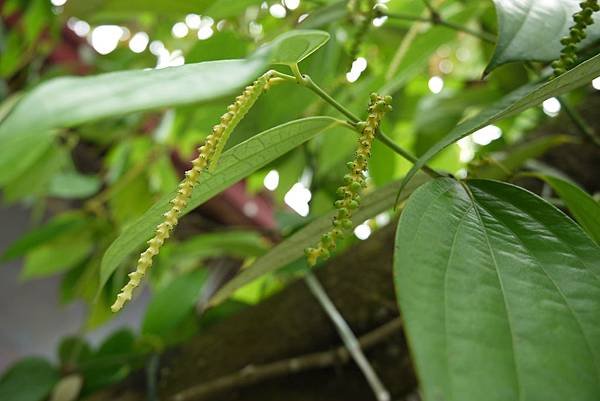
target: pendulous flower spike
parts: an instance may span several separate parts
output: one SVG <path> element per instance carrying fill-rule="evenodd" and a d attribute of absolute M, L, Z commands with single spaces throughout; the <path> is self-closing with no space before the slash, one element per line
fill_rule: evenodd
<path fill-rule="evenodd" d="M 354 160 L 347 163 L 347 167 L 350 172 L 344 175 L 344 185 L 338 188 L 336 192 L 339 198 L 334 204 L 338 214 L 333 218 L 332 229 L 323 235 L 315 248 L 307 248 L 305 252 L 309 266 L 314 266 L 320 257 L 325 259 L 329 257 L 330 252 L 335 249 L 336 241 L 344 236 L 344 230 L 352 229 L 351 212 L 359 207 L 360 193 L 366 185 L 364 174 L 367 170 L 368 162 L 371 152 L 371 147 L 381 120 L 386 112 L 390 110 L 391 96 L 383 97 L 373 93 L 370 98 L 367 121 L 357 124 L 362 130 L 358 141 L 359 145 Z"/>
<path fill-rule="evenodd" d="M 185 177 L 179 184 L 176 196 L 170 201 L 171 207 L 164 215 L 164 221 L 156 227 L 155 234 L 148 242 L 148 247 L 140 256 L 135 270 L 129 274 L 129 281 L 122 289 L 111 308 L 113 312 L 119 311 L 127 301 L 131 300 L 134 290 L 140 283 L 147 270 L 151 267 L 153 259 L 159 252 L 163 244 L 168 238 L 177 224 L 178 220 L 188 203 L 194 188 L 199 182 L 202 173 L 206 168 L 210 170 L 214 169 L 227 140 L 230 134 L 256 101 L 262 92 L 269 86 L 274 75 L 274 71 L 269 71 L 260 77 L 251 85 L 245 88 L 243 94 L 237 97 L 234 104 L 228 106 L 227 111 L 221 118 L 219 123 L 213 127 L 212 132 L 206 139 L 204 144 L 198 149 L 199 155 L 192 162 L 192 168 L 185 173 Z"/>
<path fill-rule="evenodd" d="M 586 36 L 586 27 L 594 23 L 592 16 L 593 12 L 600 10 L 600 6 L 598 0 L 586 0 L 579 3 L 581 9 L 577 13 L 573 14 L 573 20 L 574 24 L 569 28 L 569 35 L 560 39 L 560 42 L 563 46 L 559 59 L 555 60 L 551 65 L 553 69 L 553 76 L 557 77 L 573 67 L 577 62 L 577 53 L 576 55 L 577 44 L 583 40 Z"/>

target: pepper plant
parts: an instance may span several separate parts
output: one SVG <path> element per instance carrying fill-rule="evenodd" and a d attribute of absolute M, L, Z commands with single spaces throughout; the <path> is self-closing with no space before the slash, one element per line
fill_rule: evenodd
<path fill-rule="evenodd" d="M 154 292 L 138 335 L 120 331 L 108 340 L 120 343 L 124 369 L 117 372 L 101 363 L 103 348 L 92 351 L 82 338 L 63 340 L 60 372 L 47 361 L 32 359 L 17 363 L 0 381 L 0 400 L 41 400 L 72 387 L 76 397 L 88 396 L 123 379 L 170 346 L 190 340 L 203 326 L 212 310 L 226 321 L 237 302 L 259 303 L 301 276 L 335 323 L 348 350 L 366 376 L 378 401 L 391 396 L 359 350 L 354 338 L 312 274 L 355 245 L 358 239 L 388 224 L 397 224 L 390 280 L 393 284 L 422 400 L 596 400 L 600 398 L 600 204 L 566 172 L 538 161 L 548 152 L 577 144 L 597 153 L 592 170 L 598 171 L 598 123 L 580 115 L 600 76 L 598 1 L 534 0 L 376 2 L 371 0 L 279 2 L 105 2 L 96 8 L 77 0 L 65 4 L 17 1 L 3 2 L 4 25 L 13 29 L 2 44 L 3 103 L 0 107 L 0 184 L 5 202 L 22 202 L 47 219 L 2 252 L 4 261 L 24 256 L 23 278 L 32 279 L 61 273 L 63 301 L 83 299 L 89 307 L 84 332 L 105 323 L 135 300 L 146 281 Z M 29 54 L 42 54 L 40 42 L 53 46 L 60 20 L 82 35 L 92 22 L 91 44 L 102 53 L 93 35 L 106 22 L 128 25 L 129 47 L 137 53 L 134 37 L 145 29 L 157 37 L 165 36 L 165 20 L 173 27 L 166 45 L 183 47 L 184 64 L 148 69 L 148 51 L 133 60 L 117 41 L 113 55 L 97 56 L 94 75 L 73 76 L 58 68 L 42 68 Z M 247 228 L 185 231 L 186 224 L 206 203 L 242 180 L 247 193 L 258 192 L 273 174 L 280 176 L 270 199 L 281 218 L 267 227 L 274 235 Z M 570 122 L 571 132 L 535 138 L 529 134 L 548 122 L 539 106 L 558 105 Z M 241 270 L 213 289 L 209 265 L 225 255 L 240 260 Z M 55 36 L 14 28 L 13 13 L 21 13 L 23 28 L 39 23 Z M 156 39 L 149 46 L 159 58 L 178 57 Z M 313 198 L 301 208 L 294 202 L 295 188 Z M 25 390 L 18 383 L 34 371 L 37 386 Z M 247 219 L 257 215 L 254 200 L 243 206 Z M 195 392 L 181 392 L 172 399 L 193 399 Z M 598 173 L 587 189 L 598 190 Z M 201 40 L 186 38 L 193 29 Z M 86 149 L 94 155 L 82 162 Z"/>

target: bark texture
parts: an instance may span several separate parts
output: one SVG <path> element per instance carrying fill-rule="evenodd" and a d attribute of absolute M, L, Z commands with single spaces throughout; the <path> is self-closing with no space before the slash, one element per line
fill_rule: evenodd
<path fill-rule="evenodd" d="M 176 395 L 185 390 L 243 370 L 252 375 L 252 367 L 317 352 L 326 351 L 340 346 L 341 341 L 332 324 L 301 279 L 264 302 L 243 311 L 221 322 L 182 346 L 168 351 L 161 359 L 158 375 L 158 395 L 160 400 L 173 400 Z M 333 260 L 317 272 L 317 276 L 336 306 L 358 336 L 368 333 L 398 316 L 392 281 L 392 260 L 394 228 L 390 226 L 376 233 L 366 241 L 361 242 Z M 262 380 L 252 385 L 237 387 L 203 398 L 218 401 L 263 400 L 362 401 L 375 399 L 365 379 L 352 361 L 327 367 L 292 373 L 279 378 Z M 366 351 L 366 355 L 394 399 L 402 399 L 416 388 L 416 382 L 404 338 L 400 331 Z M 95 399 L 131 400 L 146 399 L 144 380 L 141 376 L 119 388 L 97 395 Z"/>

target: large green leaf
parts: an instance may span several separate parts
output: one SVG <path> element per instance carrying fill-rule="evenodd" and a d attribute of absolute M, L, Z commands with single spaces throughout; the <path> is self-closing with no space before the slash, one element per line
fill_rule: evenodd
<path fill-rule="evenodd" d="M 547 182 L 564 202 L 574 217 L 591 237 L 600 245 L 600 204 L 582 189 L 575 184 L 558 177 L 545 174 L 533 174 L 537 177 Z"/>
<path fill-rule="evenodd" d="M 558 58 L 562 47 L 559 39 L 568 34 L 569 27 L 573 24 L 572 15 L 580 9 L 579 4 L 580 0 L 494 0 L 498 21 L 499 30 L 496 48 L 493 56 L 486 70 L 487 72 L 504 63 L 515 61 L 550 61 Z M 587 37 L 579 46 L 583 47 L 600 38 L 600 14 L 595 13 L 594 17 L 595 23 L 587 28 Z"/>
<path fill-rule="evenodd" d="M 330 117 L 310 117 L 289 122 L 273 128 L 256 135 L 229 150 L 222 155 L 216 170 L 212 173 L 205 172 L 200 184 L 196 188 L 184 213 L 188 212 L 241 179 L 311 138 L 317 134 L 339 124 L 340 121 Z M 169 209 L 169 200 L 174 196 L 170 195 L 164 197 L 150 208 L 144 215 L 127 227 L 115 241 L 110 245 L 103 258 L 101 268 L 101 283 L 103 286 L 114 271 L 129 255 L 140 247 L 152 235 L 154 228 L 163 220 L 163 214 Z"/>
<path fill-rule="evenodd" d="M 531 401 L 597 400 L 600 391 L 600 249 L 575 223 L 556 208 L 535 195 L 518 187 L 496 181 L 474 180 L 464 184 L 448 178 L 441 178 L 424 185 L 411 196 L 400 219 L 396 238 L 394 262 L 395 283 L 399 302 L 425 400 L 488 401 L 514 400 Z"/>
<path fill-rule="evenodd" d="M 19 361 L 7 370 L 0 379 L 0 399 L 4 401 L 41 401 L 46 398 L 59 379 L 59 373 L 49 362 L 41 358 L 33 357 Z"/>
<path fill-rule="evenodd" d="M 162 69 L 122 71 L 87 77 L 63 77 L 50 80 L 40 85 L 23 97 L 0 125 L 0 185 L 4 185 L 33 163 L 51 144 L 54 130 L 104 118 L 163 107 L 203 102 L 229 95 L 258 76 L 271 63 L 292 63 L 302 60 L 327 41 L 329 33 L 313 30 L 288 31 L 261 48 L 250 57 L 242 60 L 219 60 Z"/>
<path fill-rule="evenodd" d="M 595 78 L 600 75 L 600 55 L 597 55 L 554 79 L 537 84 L 526 85 L 509 94 L 492 106 L 483 111 L 476 116 L 458 125 L 440 141 L 421 156 L 406 175 L 405 182 L 409 180 L 414 174 L 443 149 L 462 138 L 485 126 L 508 116 L 513 115 L 534 106 L 538 105 L 548 98 L 556 96 L 588 83 Z"/>
<path fill-rule="evenodd" d="M 328 32 L 316 30 L 296 30 L 287 32 L 279 36 L 272 42 L 268 46 L 271 52 L 270 63 L 277 64 L 290 65 L 299 63 L 326 43 L 330 37 Z"/>
<path fill-rule="evenodd" d="M 207 270 L 199 270 L 178 277 L 165 287 L 154 294 L 152 299 L 147 309 L 142 325 L 142 333 L 162 336 L 166 336 L 172 329 L 178 325 L 193 308 L 200 295 L 201 287 L 205 280 L 207 275 Z"/>
<path fill-rule="evenodd" d="M 231 280 L 219 291 L 215 294 L 211 301 L 212 304 L 220 303 L 226 299 L 238 289 L 250 283 L 259 277 L 284 266 L 302 257 L 306 248 L 314 245 L 316 239 L 330 227 L 335 211 L 331 211 L 315 220 L 273 248 L 267 253 L 257 259 L 254 263 Z M 400 182 L 396 181 L 378 189 L 364 197 L 360 207 L 352 217 L 353 224 L 357 225 L 381 212 L 389 209 L 393 206 L 394 196 L 399 187 Z M 427 176 L 419 175 L 411 181 L 406 191 L 407 195 L 428 180 Z"/>
<path fill-rule="evenodd" d="M 0 125 L 0 185 L 4 184 L 33 162 L 52 143 L 52 129 L 72 126 L 94 120 L 139 111 L 175 105 L 206 101 L 230 94 L 260 74 L 267 64 L 267 57 L 256 57 L 245 60 L 225 60 L 199 63 L 164 69 L 123 71 L 87 77 L 64 77 L 50 80 L 37 87 L 23 98 Z"/>

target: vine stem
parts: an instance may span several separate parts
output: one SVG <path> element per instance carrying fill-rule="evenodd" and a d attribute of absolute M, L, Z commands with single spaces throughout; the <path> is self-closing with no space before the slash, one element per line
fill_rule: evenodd
<path fill-rule="evenodd" d="M 301 81 L 298 81 L 297 77 L 275 71 L 274 76 L 285 80 L 297 82 L 304 87 L 312 91 L 349 119 L 347 127 L 356 130 L 355 127 L 356 123 L 360 122 L 360 118 L 338 102 L 317 84 L 312 80 L 310 76 L 301 74 Z M 379 129 L 375 138 L 377 139 L 397 154 L 413 164 L 418 160 L 404 149 L 395 143 L 392 139 L 388 137 Z M 437 178 L 443 175 L 425 165 L 421 168 L 424 172 L 434 178 Z"/>
<path fill-rule="evenodd" d="M 396 13 L 380 13 L 381 16 L 386 16 L 391 19 L 396 19 L 410 21 L 423 22 L 438 26 L 443 26 L 453 30 L 465 33 L 478 38 L 488 43 L 494 44 L 496 40 L 495 36 L 487 32 L 474 30 L 464 26 L 448 21 L 442 17 L 437 11 L 433 10 L 430 15 L 430 17 L 423 17 L 406 14 Z"/>
<path fill-rule="evenodd" d="M 381 381 L 362 351 L 358 340 L 317 279 L 312 272 L 308 272 L 304 279 L 309 289 L 318 301 L 336 328 L 346 348 L 363 373 L 374 393 L 378 401 L 390 401 L 390 394 Z"/>

